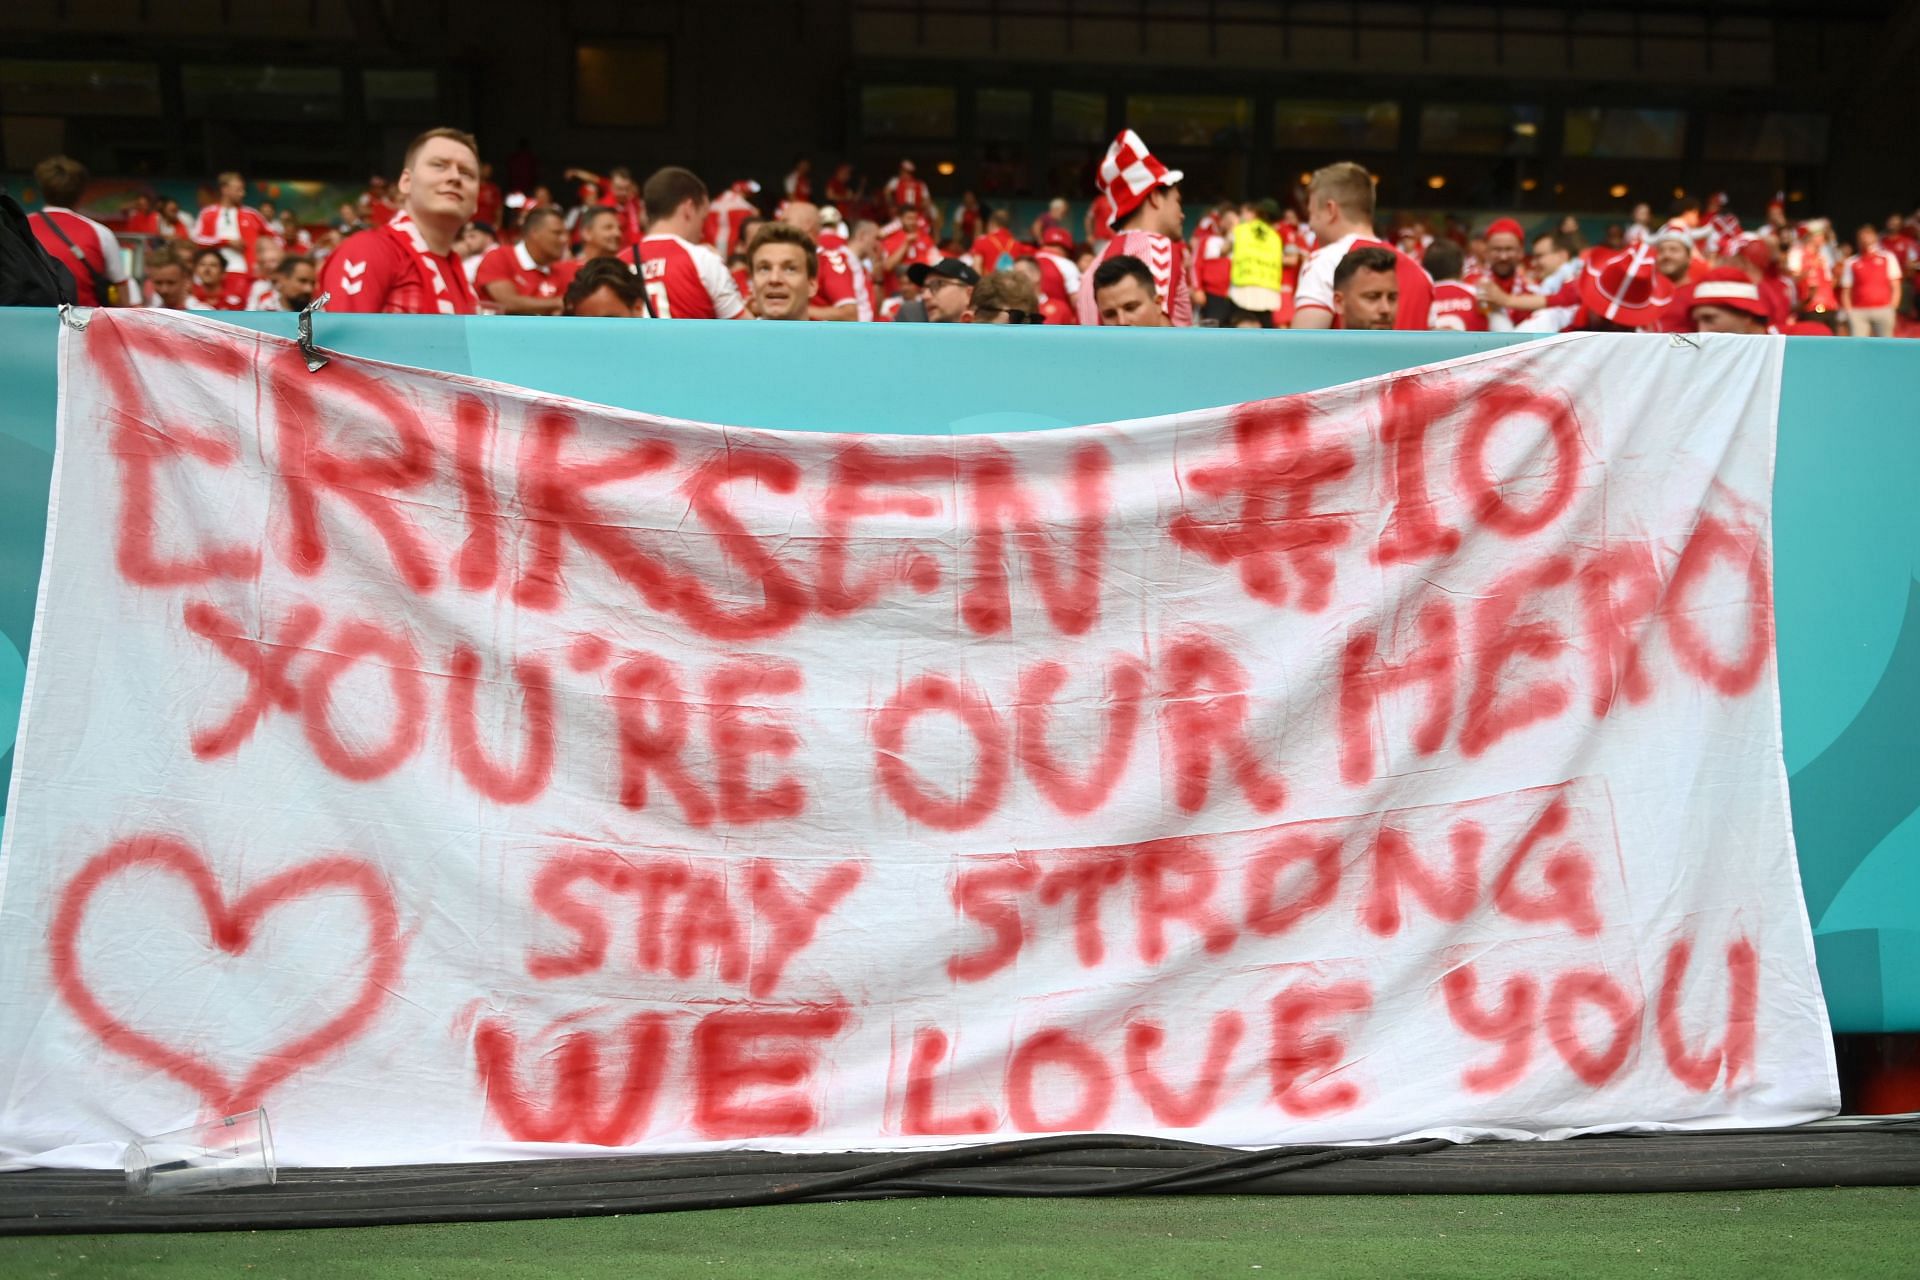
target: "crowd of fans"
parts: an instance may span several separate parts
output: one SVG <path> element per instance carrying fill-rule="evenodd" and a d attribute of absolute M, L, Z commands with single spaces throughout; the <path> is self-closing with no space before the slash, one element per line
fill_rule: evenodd
<path fill-rule="evenodd" d="M 116 232 L 76 212 L 89 177 L 75 160 L 53 156 L 35 170 L 46 207 L 33 221 L 40 243 L 73 271 L 83 304 L 137 304 L 193 310 L 299 310 L 325 292 L 329 311 L 791 320 L 1557 332 L 1572 329 L 1895 335 L 1912 325 L 1920 282 L 1920 211 L 1838 235 L 1825 218 L 1791 222 L 1780 198 L 1749 226 L 1721 198 L 1677 201 L 1664 222 L 1645 203 L 1588 245 L 1574 216 L 1531 231 L 1507 216 L 1478 229 L 1453 218 L 1375 226 L 1375 178 L 1350 161 L 1319 169 L 1291 200 L 1216 201 L 1188 225 L 1181 172 L 1166 168 L 1132 129 L 1115 138 L 1098 170 L 1096 198 L 1076 227 L 1062 198 L 1026 227 L 969 195 L 941 210 L 910 160 L 873 192 L 843 163 L 816 193 L 810 163 L 801 160 L 772 199 L 744 180 L 715 194 L 690 170 L 669 165 L 638 182 L 629 169 L 566 171 L 577 198 L 565 208 L 545 186 L 503 193 L 470 134 L 442 127 L 413 140 L 396 183 L 379 178 L 328 227 L 304 226 L 291 210 L 247 206 L 243 175 L 220 174 L 217 200 L 190 218 L 172 202 L 138 197 L 118 231 L 144 245 L 144 271 L 134 280 Z"/>

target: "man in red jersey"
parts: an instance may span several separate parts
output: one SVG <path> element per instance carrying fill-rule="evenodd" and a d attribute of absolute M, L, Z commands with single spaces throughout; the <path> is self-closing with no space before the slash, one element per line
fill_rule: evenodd
<path fill-rule="evenodd" d="M 43 202 L 43 208 L 29 218 L 38 243 L 75 278 L 79 306 L 125 305 L 128 301 L 124 287 L 114 297 L 116 286 L 124 286 L 129 275 L 126 257 L 115 236 L 103 225 L 74 211 L 88 185 L 89 173 L 83 164 L 61 154 L 41 161 L 33 171 Z"/>
<path fill-rule="evenodd" d="M 993 210 L 988 217 L 988 226 L 986 232 L 973 240 L 969 248 L 975 269 L 984 274 L 1000 269 L 1003 257 L 1011 264 L 1015 239 L 1010 229 L 1010 211 L 1003 206 Z"/>
<path fill-rule="evenodd" d="M 760 217 L 760 212 L 750 198 L 760 190 L 759 184 L 751 180 L 742 180 L 734 183 L 711 202 L 702 225 L 702 240 L 724 259 L 744 250 L 753 233 L 749 223 Z"/>
<path fill-rule="evenodd" d="M 1099 184 L 1113 207 L 1114 234 L 1083 281 L 1077 304 L 1082 325 L 1107 323 L 1092 280 L 1100 264 L 1124 255 L 1144 262 L 1154 278 L 1154 293 L 1171 325 L 1190 326 L 1194 322 L 1190 284 L 1184 262 L 1184 217 L 1179 186 L 1185 174 L 1165 168 L 1133 129 L 1123 130 L 1110 146 L 1099 169 Z"/>
<path fill-rule="evenodd" d="M 578 226 L 581 246 L 580 256 L 559 261 L 553 269 L 553 282 L 563 295 L 585 263 L 600 257 L 617 257 L 623 247 L 621 219 L 618 211 L 608 206 L 594 206 L 583 215 Z"/>
<path fill-rule="evenodd" d="M 1839 300 L 1852 336 L 1892 337 L 1895 333 L 1894 317 L 1900 302 L 1903 274 L 1899 260 L 1880 244 L 1877 229 L 1868 223 L 1858 228 L 1855 241 L 1856 253 L 1843 262 L 1839 276 Z"/>
<path fill-rule="evenodd" d="M 1374 245 L 1390 248 L 1373 233 L 1374 191 L 1372 177 L 1362 165 L 1341 161 L 1312 173 L 1308 189 L 1308 224 L 1315 237 L 1316 249 L 1301 272 L 1291 325 L 1294 329 L 1321 329 L 1333 327 L 1339 315 L 1333 297 L 1333 275 L 1339 264 L 1353 248 Z M 1398 292 L 1394 328 L 1402 330 L 1425 330 L 1429 326 L 1432 298 L 1432 283 L 1418 263 L 1396 250 Z"/>
<path fill-rule="evenodd" d="M 886 292 L 899 292 L 902 273 L 917 265 L 930 266 L 940 261 L 941 256 L 925 226 L 920 207 L 909 205 L 900 209 L 898 220 L 880 232 L 880 272 Z"/>
<path fill-rule="evenodd" d="M 210 310 L 235 311 L 246 309 L 250 283 L 247 278 L 226 273 L 224 258 L 218 248 L 204 247 L 192 251 L 192 295 Z"/>
<path fill-rule="evenodd" d="M 1487 275 L 1473 283 L 1482 286 L 1482 300 L 1500 307 L 1493 313 L 1499 329 L 1509 330 L 1526 320 L 1530 313 L 1527 309 L 1514 309 L 1504 305 L 1504 300 L 1537 295 L 1539 291 L 1525 267 L 1524 229 L 1515 219 L 1502 217 L 1490 224 L 1484 234 Z"/>
<path fill-rule="evenodd" d="M 376 174 L 370 177 L 367 189 L 360 196 L 357 202 L 362 221 L 372 227 L 384 226 L 398 210 L 393 203 L 387 180 L 384 176 Z"/>
<path fill-rule="evenodd" d="M 645 283 L 653 315 L 663 319 L 735 319 L 749 315 L 740 290 L 724 260 L 709 246 L 698 242 L 710 205 L 707 189 L 699 177 L 683 167 L 669 166 L 654 172 L 642 187 L 649 232 L 638 245 L 623 250 L 621 257 L 637 267 Z"/>
<path fill-rule="evenodd" d="M 522 238 L 517 244 L 497 246 L 487 252 L 478 265 L 473 283 L 480 296 L 504 315 L 558 315 L 567 283 L 559 273 L 566 246 L 564 216 L 550 205 L 530 210 L 522 221 Z"/>
<path fill-rule="evenodd" d="M 884 198 L 888 211 L 897 218 L 903 210 L 910 207 L 924 211 L 931 207 L 931 194 L 927 184 L 917 178 L 914 163 L 909 159 L 903 159 L 897 174 L 886 183 L 884 189 Z"/>
<path fill-rule="evenodd" d="M 246 186 L 243 175 L 228 170 L 217 177 L 218 203 L 201 208 L 191 233 L 192 241 L 199 246 L 221 249 L 225 262 L 225 271 L 244 278 L 251 275 L 256 243 L 260 237 L 269 233 L 265 221 L 257 211 L 244 205 Z"/>
<path fill-rule="evenodd" d="M 387 225 L 350 234 L 328 258 L 322 273 L 320 291 L 331 295 L 329 310 L 346 312 L 473 315 L 477 308 L 475 295 L 452 244 L 474 212 L 479 184 L 477 145 L 470 134 L 450 128 L 435 128 L 420 135 L 409 145 L 397 186 L 401 207 Z"/>
<path fill-rule="evenodd" d="M 501 224 L 506 210 L 503 193 L 498 183 L 493 180 L 492 165 L 483 162 L 480 169 L 480 180 L 477 191 L 475 219 L 496 227 Z"/>
<path fill-rule="evenodd" d="M 1475 290 L 1460 279 L 1464 261 L 1464 252 L 1460 245 L 1449 239 L 1437 239 L 1425 251 L 1422 265 L 1433 281 L 1433 298 L 1430 308 L 1429 329 L 1485 333 L 1488 328 L 1487 319 Z"/>
<path fill-rule="evenodd" d="M 1063 227 L 1054 227 L 1044 231 L 1039 251 L 1030 259 L 1020 259 L 1015 265 L 1031 262 L 1034 266 L 1047 323 L 1079 323 L 1075 304 L 1081 285 L 1081 271 L 1071 255 L 1073 247 L 1071 233 Z"/>
<path fill-rule="evenodd" d="M 779 221 L 803 233 L 812 244 L 814 289 L 806 318 L 819 321 L 857 321 L 871 318 L 871 307 L 867 300 L 862 274 L 848 249 L 844 238 L 827 234 L 819 207 L 807 201 L 790 201 L 783 208 Z M 749 248 L 749 262 L 758 291 L 758 269 Z M 756 232 L 755 244 L 761 239 Z"/>

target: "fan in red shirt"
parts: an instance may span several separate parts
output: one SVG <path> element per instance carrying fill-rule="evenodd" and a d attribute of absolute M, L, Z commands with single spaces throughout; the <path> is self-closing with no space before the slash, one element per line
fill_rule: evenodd
<path fill-rule="evenodd" d="M 1204 299 L 1201 304 L 1202 316 L 1216 324 L 1223 324 L 1232 316 L 1233 304 L 1228 297 L 1232 274 L 1231 239 L 1240 217 L 1238 209 L 1226 204 L 1212 211 L 1197 228 L 1191 246 L 1194 255 L 1193 286 Z"/>
<path fill-rule="evenodd" d="M 269 233 L 264 220 L 257 211 L 244 205 L 246 186 L 243 175 L 230 171 L 218 175 L 219 203 L 202 208 L 192 228 L 191 238 L 197 245 L 221 249 L 229 273 L 248 276 L 252 269 L 255 246 L 260 237 Z"/>
<path fill-rule="evenodd" d="M 685 168 L 670 165 L 653 173 L 642 187 L 649 232 L 639 245 L 622 250 L 622 258 L 640 270 L 654 315 L 663 319 L 734 319 L 749 316 L 741 290 L 723 259 L 708 245 L 697 242 L 711 205 L 703 180 Z"/>
<path fill-rule="evenodd" d="M 811 203 L 813 198 L 810 160 L 803 157 L 795 161 L 794 167 L 786 176 L 783 187 L 786 200 L 794 202 Z"/>
<path fill-rule="evenodd" d="M 931 194 L 927 184 L 917 179 L 914 163 L 909 159 L 903 159 L 898 173 L 885 184 L 884 198 L 889 212 L 897 218 L 907 208 L 925 211 L 931 206 Z"/>
<path fill-rule="evenodd" d="M 1120 257 L 1133 257 L 1145 263 L 1155 282 L 1153 291 L 1171 325 L 1190 326 L 1194 321 L 1190 284 L 1184 262 L 1184 216 L 1179 185 L 1185 174 L 1164 167 L 1136 132 L 1127 128 L 1115 137 L 1098 170 L 1098 182 L 1114 210 L 1114 234 L 1083 280 L 1076 305 L 1082 325 L 1106 324 L 1093 281 L 1100 263 Z"/>
<path fill-rule="evenodd" d="M 225 271 L 225 261 L 219 249 L 203 246 L 194 252 L 192 260 L 192 294 L 209 310 L 237 311 L 246 310 L 251 282 L 250 278 Z"/>
<path fill-rule="evenodd" d="M 162 235 L 160 214 L 153 207 L 151 197 L 142 191 L 134 196 L 130 206 L 123 216 L 123 231 L 129 235 L 156 236 Z"/>
<path fill-rule="evenodd" d="M 880 256 L 881 260 L 880 271 L 886 292 L 893 293 L 900 291 L 902 272 L 916 264 L 933 265 L 942 259 L 923 224 L 921 207 L 914 205 L 901 207 L 898 221 L 881 230 Z"/>
<path fill-rule="evenodd" d="M 1332 328 L 1338 317 L 1333 296 L 1333 275 L 1341 260 L 1354 248 L 1372 244 L 1391 249 L 1373 232 L 1374 188 L 1371 175 L 1359 164 L 1343 161 L 1314 172 L 1308 188 L 1308 224 L 1318 246 L 1301 273 L 1291 326 L 1296 329 Z M 1433 284 L 1420 264 L 1395 249 L 1398 290 L 1394 326 L 1398 330 L 1426 330 L 1430 321 Z"/>
<path fill-rule="evenodd" d="M 848 206 L 842 213 L 849 213 L 852 206 L 864 197 L 864 181 L 856 187 L 854 180 L 854 165 L 844 162 L 836 167 L 825 188 L 825 197 L 829 203 L 838 206 Z"/>
<path fill-rule="evenodd" d="M 1015 267 L 1032 265 L 1041 299 L 1041 312 L 1047 324 L 1078 324 L 1076 303 L 1081 285 L 1081 272 L 1072 257 L 1072 235 L 1063 227 L 1051 227 L 1044 232 L 1039 252 L 1032 257 L 1016 260 Z"/>
<path fill-rule="evenodd" d="M 607 206 L 594 206 L 583 215 L 578 226 L 581 246 L 580 256 L 561 261 L 553 267 L 553 281 L 563 297 L 585 263 L 600 257 L 617 257 L 623 247 L 619 212 Z"/>
<path fill-rule="evenodd" d="M 1513 218 L 1499 218 L 1489 225 L 1484 233 L 1486 275 L 1469 283 L 1482 288 L 1482 301 L 1501 302 L 1508 298 L 1530 296 L 1538 292 L 1537 287 L 1524 268 L 1524 228 Z M 1503 306 L 1493 313 L 1501 329 L 1508 330 L 1527 320 L 1530 311 Z"/>
<path fill-rule="evenodd" d="M 42 160 L 33 172 L 44 204 L 29 220 L 38 243 L 75 278 L 77 303 L 82 306 L 127 305 L 124 289 L 116 299 L 113 288 L 129 279 L 126 256 L 110 229 L 72 210 L 80 202 L 89 180 L 88 170 L 77 161 L 62 155 Z"/>
<path fill-rule="evenodd" d="M 1114 211 L 1111 200 L 1102 189 L 1089 206 L 1086 218 L 1087 242 L 1092 248 L 1096 261 L 1102 256 L 1105 246 L 1113 235 L 1112 220 Z"/>
<path fill-rule="evenodd" d="M 1016 240 L 1010 229 L 1010 212 L 1004 207 L 993 209 L 988 218 L 988 230 L 971 242 L 970 252 L 975 268 L 984 274 L 1000 269 L 1003 257 L 1007 258 L 1010 266 Z"/>
<path fill-rule="evenodd" d="M 476 314 L 476 298 L 452 244 L 475 209 L 479 179 L 477 145 L 470 134 L 450 128 L 435 128 L 420 135 L 409 145 L 397 186 L 401 209 L 385 226 L 357 232 L 347 237 L 325 262 L 320 290 L 331 295 L 329 310 L 361 313 Z"/>
<path fill-rule="evenodd" d="M 370 176 L 368 188 L 360 196 L 357 202 L 361 219 L 367 226 L 378 227 L 386 225 L 398 211 L 391 199 L 387 180 L 380 174 Z"/>
<path fill-rule="evenodd" d="M 751 180 L 741 180 L 734 183 L 711 202 L 703 220 L 700 238 L 724 259 L 745 250 L 751 231 L 749 224 L 760 217 L 759 208 L 748 198 L 760 192 L 760 184 Z"/>
<path fill-rule="evenodd" d="M 483 162 L 480 168 L 480 178 L 476 198 L 475 219 L 494 227 L 501 226 L 505 213 L 504 195 L 501 188 L 492 178 L 493 172 L 491 164 Z"/>
<path fill-rule="evenodd" d="M 848 321 L 871 320 L 872 314 L 862 273 L 842 238 L 824 229 L 821 209 L 808 201 L 789 201 L 782 210 L 779 221 L 802 233 L 808 239 L 812 261 L 809 273 L 814 282 L 806 318 L 819 321 Z M 756 256 L 750 247 L 748 255 L 756 295 L 761 284 Z M 752 244 L 760 244 L 763 232 L 756 232 Z M 760 313 L 764 318 L 769 313 L 763 306 Z"/>
<path fill-rule="evenodd" d="M 1476 290 L 1461 280 L 1465 251 L 1451 239 L 1436 239 L 1424 252 L 1422 264 L 1434 283 L 1429 318 L 1430 329 L 1472 332 L 1487 332 L 1488 323 Z"/>
<path fill-rule="evenodd" d="M 550 206 L 531 209 L 523 219 L 521 240 L 516 244 L 495 246 L 483 256 L 475 271 L 473 286 L 482 299 L 505 315 L 559 315 L 566 284 L 558 271 L 565 253 L 566 237 L 563 214 Z"/>
<path fill-rule="evenodd" d="M 1846 314 L 1850 333 L 1854 336 L 1895 337 L 1895 314 L 1900 302 L 1903 272 L 1899 260 L 1880 244 L 1877 229 L 1869 224 L 1858 227 L 1855 240 L 1857 252 L 1842 263 L 1839 278 L 1839 299 L 1841 308 Z"/>

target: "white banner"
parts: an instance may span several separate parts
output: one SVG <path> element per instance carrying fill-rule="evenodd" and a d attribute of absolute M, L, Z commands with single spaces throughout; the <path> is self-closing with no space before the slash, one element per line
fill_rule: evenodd
<path fill-rule="evenodd" d="M 1790 1123 L 1833 1111 L 1838 1091 L 1789 827 L 1773 653 L 1769 519 L 1779 340 L 1574 335 L 1309 394 L 1122 424 L 993 437 L 840 436 L 741 429 L 651 418 L 474 380 L 343 357 L 311 374 L 291 343 L 181 316 L 103 310 L 61 342 L 60 446 L 0 897 L 0 1155 L 58 1164 L 112 1164 L 125 1138 L 264 1103 L 285 1164 L 368 1164 L 625 1150 L 910 1148 L 1061 1131 L 1126 1131 L 1231 1145 Z"/>

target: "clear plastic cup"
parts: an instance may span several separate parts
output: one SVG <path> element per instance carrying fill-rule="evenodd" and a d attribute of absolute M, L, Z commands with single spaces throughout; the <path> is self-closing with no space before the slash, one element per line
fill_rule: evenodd
<path fill-rule="evenodd" d="M 267 1112 L 264 1108 L 132 1141 L 124 1156 L 128 1191 L 132 1194 L 176 1194 L 227 1190 L 274 1183 L 278 1175 Z"/>

